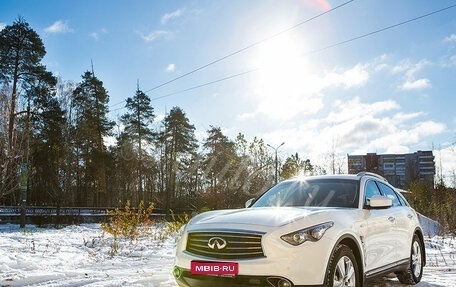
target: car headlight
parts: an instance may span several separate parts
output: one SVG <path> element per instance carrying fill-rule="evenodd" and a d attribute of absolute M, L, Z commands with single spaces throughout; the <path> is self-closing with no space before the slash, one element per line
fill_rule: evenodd
<path fill-rule="evenodd" d="M 300 230 L 281 236 L 281 239 L 288 243 L 292 245 L 297 246 L 307 241 L 317 241 L 321 239 L 326 231 L 334 225 L 334 222 L 328 222 L 321 224 Z"/>

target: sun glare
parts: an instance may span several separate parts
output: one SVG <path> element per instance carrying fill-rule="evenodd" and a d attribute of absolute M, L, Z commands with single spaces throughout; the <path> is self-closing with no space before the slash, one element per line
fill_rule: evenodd
<path fill-rule="evenodd" d="M 298 39 L 288 35 L 283 36 L 273 39 L 261 45 L 253 64 L 260 69 L 256 76 L 254 83 L 255 96 L 259 102 L 258 106 L 259 112 L 266 113 L 271 116 L 279 118 L 289 117 L 293 116 L 302 109 L 302 105 L 314 104 L 318 106 L 318 102 L 313 103 L 309 101 L 312 94 L 319 91 L 314 89 L 315 85 L 312 81 L 312 77 L 309 71 L 309 65 L 308 61 L 304 55 L 305 47 Z"/>
<path fill-rule="evenodd" d="M 267 83 L 269 87 L 281 87 L 288 86 L 291 84 L 294 86 L 306 67 L 305 59 L 302 55 L 303 51 L 299 49 L 298 43 L 293 39 L 289 37 L 279 37 L 268 42 L 261 46 L 257 59 L 257 63 L 261 70 L 259 76 L 259 80 L 265 84 Z"/>

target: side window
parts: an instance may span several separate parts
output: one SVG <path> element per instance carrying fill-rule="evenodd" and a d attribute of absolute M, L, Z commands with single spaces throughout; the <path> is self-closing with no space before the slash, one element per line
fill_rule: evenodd
<path fill-rule="evenodd" d="M 392 199 L 392 205 L 393 207 L 402 205 L 400 201 L 399 200 L 398 196 L 395 191 L 388 186 L 384 184 L 379 182 L 378 184 L 383 194 L 388 197 Z"/>
<path fill-rule="evenodd" d="M 365 190 L 365 195 L 364 204 L 367 205 L 368 205 L 370 198 L 375 195 L 381 195 L 376 183 L 373 181 L 369 181 L 366 183 Z"/>
<path fill-rule="evenodd" d="M 396 191 L 397 194 L 402 206 L 409 206 L 408 202 L 407 201 L 403 195 L 398 191 Z"/>

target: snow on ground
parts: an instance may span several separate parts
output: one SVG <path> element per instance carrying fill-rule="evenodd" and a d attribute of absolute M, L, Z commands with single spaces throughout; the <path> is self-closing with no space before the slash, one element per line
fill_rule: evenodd
<path fill-rule="evenodd" d="M 117 255 L 111 255 L 117 249 L 110 246 L 114 244 L 111 236 L 103 234 L 99 224 L 91 224 L 76 226 L 69 226 L 62 229 L 44 228 L 38 228 L 34 226 L 27 226 L 25 230 L 20 228 L 16 225 L 0 225 L 0 286 L 82 286 L 93 287 L 134 286 L 177 287 L 171 273 L 174 257 L 175 237 L 164 237 L 157 226 L 152 229 L 150 236 L 133 242 L 125 241 L 118 242 Z M 456 239 L 435 236 L 426 240 L 426 249 L 428 256 L 427 264 L 422 281 L 415 287 L 456 287 Z M 406 287 L 393 278 L 382 278 L 369 281 L 366 287 Z"/>
<path fill-rule="evenodd" d="M 91 225 L 71 226 L 58 230 L 51 228 L 38 228 L 28 225 L 25 232 L 19 229 L 17 225 L 10 225 L 0 226 L 0 286 L 127 286 L 149 286 L 172 287 L 176 286 L 171 271 L 174 255 L 174 240 L 170 238 L 163 240 L 159 239 L 160 234 L 153 235 L 149 238 L 143 238 L 132 243 L 128 242 L 119 242 L 118 255 L 111 256 L 113 240 L 111 236 L 103 235 L 99 224 L 89 224 Z"/>

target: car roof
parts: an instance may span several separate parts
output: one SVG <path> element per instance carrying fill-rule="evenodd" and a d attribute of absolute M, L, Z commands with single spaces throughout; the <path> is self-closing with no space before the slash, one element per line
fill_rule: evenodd
<path fill-rule="evenodd" d="M 329 179 L 341 179 L 356 180 L 360 180 L 364 177 L 374 178 L 382 181 L 387 182 L 387 180 L 383 177 L 377 174 L 368 172 L 360 172 L 362 173 L 354 174 L 345 174 L 327 175 L 305 176 L 295 177 L 284 181 L 304 181 L 308 180 Z"/>

